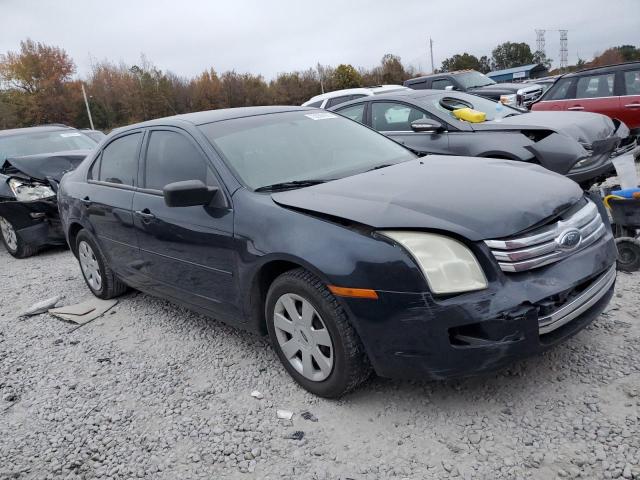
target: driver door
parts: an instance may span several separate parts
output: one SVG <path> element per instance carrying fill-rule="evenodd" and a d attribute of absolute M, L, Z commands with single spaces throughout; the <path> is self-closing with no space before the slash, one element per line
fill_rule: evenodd
<path fill-rule="evenodd" d="M 431 118 L 427 113 L 406 103 L 387 101 L 374 101 L 370 103 L 369 116 L 369 124 L 376 130 L 410 149 L 419 155 L 432 154 L 450 154 L 448 134 L 446 130 L 435 132 L 414 132 L 411 127 L 411 122 L 424 118 Z"/>
<path fill-rule="evenodd" d="M 142 272 L 148 279 L 148 287 L 186 303 L 210 310 L 217 314 L 235 314 L 235 297 L 234 270 L 236 255 L 233 246 L 233 213 L 221 183 L 214 171 L 210 161 L 195 140 L 186 132 L 176 128 L 160 127 L 150 129 L 144 148 L 139 173 L 140 189 L 134 194 L 133 207 L 134 225 L 143 259 Z M 186 180 L 200 180 L 208 186 L 220 187 L 215 205 L 182 207 L 170 207 L 165 204 L 162 190 L 166 184 Z"/>

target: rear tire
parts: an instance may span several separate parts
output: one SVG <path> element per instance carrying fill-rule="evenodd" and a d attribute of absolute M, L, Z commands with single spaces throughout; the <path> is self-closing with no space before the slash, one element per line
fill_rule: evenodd
<path fill-rule="evenodd" d="M 76 237 L 76 251 L 81 270 L 86 283 L 89 288 L 96 297 L 103 299 L 110 299 L 119 296 L 126 292 L 128 286 L 119 280 L 113 271 L 108 265 L 106 259 L 92 236 L 85 230 L 81 230 Z"/>
<path fill-rule="evenodd" d="M 353 326 L 348 321 L 346 313 L 333 295 L 317 277 L 303 269 L 296 269 L 284 273 L 275 279 L 268 291 L 265 308 L 268 330 L 273 347 L 285 368 L 297 383 L 313 394 L 328 398 L 337 398 L 354 389 L 368 379 L 373 371 L 363 345 Z"/>
<path fill-rule="evenodd" d="M 3 217 L 0 217 L 0 235 L 2 242 L 9 254 L 10 254 L 16 258 L 23 259 L 34 255 L 39 251 L 38 247 L 25 243 L 15 229 L 12 223 Z"/>

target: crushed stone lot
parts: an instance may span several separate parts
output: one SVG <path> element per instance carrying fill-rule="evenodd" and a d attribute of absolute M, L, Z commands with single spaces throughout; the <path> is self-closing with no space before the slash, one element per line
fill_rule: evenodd
<path fill-rule="evenodd" d="M 438 382 L 411 382 L 374 378 L 355 392 L 337 401 L 319 399 L 299 388 L 286 373 L 266 339 L 238 330 L 164 301 L 136 292 L 127 293 L 108 314 L 70 333 L 73 326 L 46 313 L 20 320 L 19 314 L 37 302 L 59 294 L 66 305 L 89 297 L 76 261 L 69 251 L 57 249 L 20 261 L 1 251 L 0 258 L 0 479 L 97 478 L 206 479 L 305 479 L 462 478 L 467 479 L 640 478 L 640 273 L 619 273 L 616 294 L 606 312 L 584 331 L 553 350 L 484 377 Z M 276 410 L 289 410 L 294 414 L 291 420 L 277 418 Z M 257 389 L 265 398 L 251 396 Z"/>

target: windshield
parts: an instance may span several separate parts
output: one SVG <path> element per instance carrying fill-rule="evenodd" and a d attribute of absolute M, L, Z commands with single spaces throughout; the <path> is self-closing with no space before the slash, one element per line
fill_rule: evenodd
<path fill-rule="evenodd" d="M 249 188 L 256 189 L 280 183 L 307 180 L 325 181 L 344 177 L 385 165 L 397 163 L 415 158 L 413 154 L 393 141 L 355 122 L 329 112 L 296 111 L 248 117 L 206 124 L 199 127 L 207 137 L 222 154 L 229 165 Z"/>
<path fill-rule="evenodd" d="M 455 79 L 466 89 L 470 88 L 479 87 L 496 84 L 496 82 L 492 80 L 488 77 L 481 73 L 473 71 L 474 72 L 468 72 L 455 75 Z"/>
<path fill-rule="evenodd" d="M 32 155 L 46 153 L 53 153 L 71 150 L 83 150 L 96 148 L 96 141 L 77 131 L 66 129 L 55 131 L 27 133 L 4 137 L 0 137 L 0 162 L 4 162 L 7 158 L 21 156 Z"/>
<path fill-rule="evenodd" d="M 435 108 L 444 113 L 454 120 L 459 121 L 453 114 L 453 110 L 465 108 L 470 108 L 477 111 L 484 112 L 486 116 L 486 121 L 499 121 L 505 117 L 522 114 L 522 112 L 502 104 L 502 103 L 478 96 L 465 94 L 452 94 L 445 96 L 434 96 L 432 101 Z"/>

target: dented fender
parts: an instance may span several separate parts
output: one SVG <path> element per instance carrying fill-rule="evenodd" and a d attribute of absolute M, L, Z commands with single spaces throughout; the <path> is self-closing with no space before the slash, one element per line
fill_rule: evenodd
<path fill-rule="evenodd" d="M 567 174 L 577 162 L 588 157 L 589 153 L 583 146 L 574 139 L 557 133 L 552 133 L 545 138 L 524 148 L 530 151 L 541 165 L 550 170 L 563 175 Z"/>

